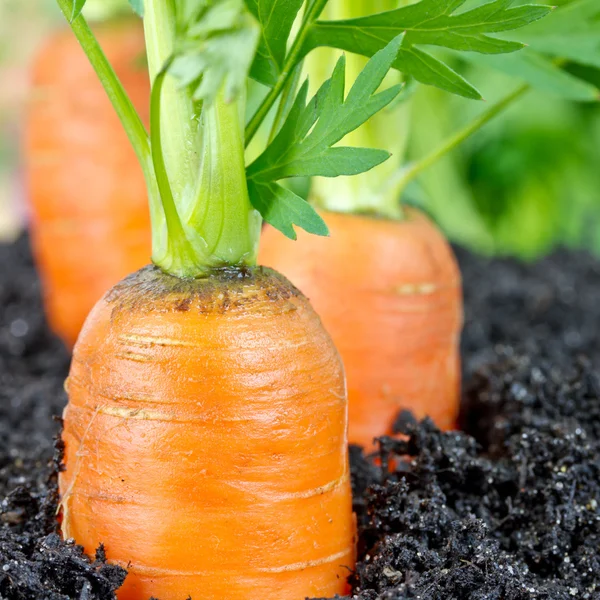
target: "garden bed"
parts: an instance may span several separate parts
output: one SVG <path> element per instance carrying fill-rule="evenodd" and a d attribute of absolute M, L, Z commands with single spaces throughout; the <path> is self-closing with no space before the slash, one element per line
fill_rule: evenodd
<path fill-rule="evenodd" d="M 406 436 L 401 442 L 383 438 L 379 457 L 384 467 L 392 456 L 397 469 L 389 474 L 355 448 L 351 450 L 356 509 L 360 525 L 359 564 L 352 578 L 355 599 L 492 600 L 561 599 L 600 599 L 600 349 L 597 338 L 600 327 L 600 263 L 583 253 L 560 252 L 532 266 L 509 260 L 486 260 L 458 251 L 465 282 L 466 319 L 463 347 L 465 370 L 464 433 L 440 433 L 430 422 L 417 423 L 407 414 L 400 415 L 396 427 Z M 61 541 L 55 532 L 56 493 L 54 439 L 61 425 L 52 417 L 61 413 L 65 400 L 63 386 L 69 355 L 48 331 L 42 315 L 39 284 L 25 237 L 0 249 L 0 599 L 109 599 L 126 573 L 105 563 L 101 550 L 92 562 L 74 545 Z"/>

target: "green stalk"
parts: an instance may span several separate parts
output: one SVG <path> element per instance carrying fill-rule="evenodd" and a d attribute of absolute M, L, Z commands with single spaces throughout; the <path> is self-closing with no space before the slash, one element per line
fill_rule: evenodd
<path fill-rule="evenodd" d="M 161 128 L 160 135 L 171 186 L 175 197 L 192 193 L 199 166 L 199 154 L 194 151 L 198 146 L 199 115 L 200 111 L 187 90 L 180 87 L 174 79 L 168 76 L 164 82 L 161 96 L 162 100 Z M 145 0 L 144 9 L 144 25 L 150 80 L 154 80 L 174 54 L 175 48 L 177 4 L 176 0 Z"/>
<path fill-rule="evenodd" d="M 71 22 L 71 28 L 100 80 L 120 120 L 138 158 L 145 180 L 148 194 L 153 233 L 153 252 L 162 244 L 157 242 L 157 237 L 165 238 L 165 234 L 161 235 L 165 218 L 155 175 L 149 136 L 141 120 L 132 103 L 94 36 L 83 15 L 79 15 L 76 19 Z M 58 4 L 66 19 L 70 19 L 73 9 L 73 0 L 57 0 Z"/>
<path fill-rule="evenodd" d="M 151 94 L 151 143 L 152 157 L 156 175 L 156 179 L 162 202 L 167 230 L 165 251 L 156 259 L 169 272 L 186 275 L 186 265 L 194 262 L 193 253 L 187 239 L 178 213 L 165 163 L 161 134 L 162 110 L 161 112 L 162 93 L 166 75 L 170 62 L 167 62 L 164 67 L 155 78 Z M 159 242 L 155 246 L 161 247 Z M 161 240 L 166 239 L 161 236 Z"/>
<path fill-rule="evenodd" d="M 524 84 L 508 94 L 461 129 L 449 137 L 425 156 L 418 160 L 407 165 L 396 172 L 395 176 L 389 180 L 386 187 L 388 192 L 397 198 L 401 196 L 408 184 L 412 181 L 421 173 L 430 167 L 461 144 L 467 139 L 520 98 L 531 88 L 528 84 Z"/>
<path fill-rule="evenodd" d="M 150 74 L 153 81 L 151 100 L 151 133 L 150 138 L 132 104 L 84 19 L 81 15 L 71 23 L 72 28 L 101 81 L 128 135 L 142 166 L 148 188 L 152 223 L 153 262 L 166 272 L 179 277 L 191 278 L 208 276 L 213 268 L 255 264 L 261 223 L 260 216 L 250 204 L 245 173 L 243 117 L 245 97 L 229 103 L 220 95 L 211 106 L 204 106 L 201 111 L 187 90 L 179 87 L 166 71 L 175 51 L 178 3 L 174 0 L 146 0 L 144 24 Z M 57 0 L 66 18 L 72 14 L 73 0 Z"/>
<path fill-rule="evenodd" d="M 147 182 L 154 179 L 153 167 L 148 134 L 132 103 L 85 20 L 80 14 L 71 24 L 71 28 L 99 78 L 110 100 L 122 123 L 142 167 Z M 73 0 L 57 0 L 58 4 L 66 19 L 69 20 L 73 11 Z"/>
<path fill-rule="evenodd" d="M 188 90 L 179 86 L 166 72 L 176 50 L 177 4 L 174 0 L 146 0 L 144 21 L 150 73 L 154 80 L 151 110 L 153 159 L 165 214 L 166 227 L 156 232 L 153 261 L 165 271 L 176 276 L 190 278 L 207 277 L 214 268 L 255 264 L 260 230 L 260 217 L 250 204 L 245 173 L 243 120 L 240 115 L 245 103 L 245 97 L 227 103 L 221 93 L 212 105 L 204 105 L 200 112 Z"/>
<path fill-rule="evenodd" d="M 295 66 L 292 76 L 288 80 L 282 91 L 281 98 L 278 107 L 271 129 L 269 137 L 269 143 L 272 142 L 282 126 L 292 107 L 295 97 L 296 92 L 302 76 L 302 67 L 303 63 L 302 62 Z"/>
<path fill-rule="evenodd" d="M 346 146 L 380 148 L 391 152 L 392 158 L 368 172 L 350 177 L 325 178 L 321 177 L 314 178 L 311 190 L 311 200 L 314 205 L 322 209 L 339 212 L 358 212 L 373 213 L 392 218 L 401 218 L 402 214 L 398 196 L 386 188 L 385 183 L 397 170 L 407 145 L 410 107 L 408 102 L 400 102 L 390 106 L 361 127 L 344 138 L 341 144 Z M 345 20 L 394 9 L 409 2 L 405 0 L 330 0 L 324 12 L 326 18 L 334 20 Z M 330 49 L 320 49 L 308 56 L 305 62 L 312 84 L 319 83 L 330 70 L 338 55 L 337 51 Z M 348 84 L 356 79 L 359 72 L 363 69 L 367 59 L 361 56 L 350 54 L 346 58 L 347 63 L 346 78 Z M 388 75 L 388 80 L 393 79 L 395 84 L 402 80 L 400 74 L 393 72 Z"/>
<path fill-rule="evenodd" d="M 187 226 L 197 234 L 192 237 L 197 252 L 205 253 L 207 265 L 212 269 L 229 265 L 256 265 L 262 219 L 250 203 L 246 178 L 243 121 L 245 98 L 241 97 L 232 102 L 226 102 L 222 93 L 213 104 L 204 108 L 202 114 L 203 147 L 201 152 L 202 160 L 194 201 L 186 218 Z"/>

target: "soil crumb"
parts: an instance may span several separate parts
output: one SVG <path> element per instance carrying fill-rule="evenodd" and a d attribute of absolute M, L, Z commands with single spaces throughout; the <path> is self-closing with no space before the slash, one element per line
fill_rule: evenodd
<path fill-rule="evenodd" d="M 457 249 L 465 283 L 465 330 L 463 338 L 465 389 L 461 432 L 440 432 L 428 419 L 418 423 L 408 412 L 397 416 L 398 438 L 381 437 L 377 454 L 366 457 L 358 447 L 351 448 L 354 501 L 359 523 L 359 560 L 352 578 L 352 600 L 600 600 L 600 344 L 596 343 L 600 322 L 600 263 L 586 254 L 561 251 L 531 266 L 504 259 L 486 260 Z M 59 539 L 56 522 L 56 467 L 61 449 L 53 446 L 61 424 L 52 417 L 61 413 L 65 400 L 63 386 L 70 356 L 47 329 L 41 306 L 40 287 L 25 235 L 14 244 L 0 246 L 0 600 L 113 600 L 126 571 L 106 563 L 103 548 L 89 559 L 76 544 Z"/>

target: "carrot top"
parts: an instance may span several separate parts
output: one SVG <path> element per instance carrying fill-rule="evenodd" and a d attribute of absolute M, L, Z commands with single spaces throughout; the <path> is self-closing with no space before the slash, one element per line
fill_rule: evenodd
<path fill-rule="evenodd" d="M 143 12 L 149 69 L 152 82 L 150 132 L 146 131 L 80 12 L 86 0 L 57 0 L 100 78 L 123 123 L 142 166 L 148 188 L 153 234 L 153 262 L 166 272 L 181 277 L 205 277 L 214 268 L 255 264 L 262 217 L 291 238 L 295 238 L 294 225 L 318 235 L 328 235 L 327 227 L 312 206 L 278 182 L 295 177 L 352 175 L 372 168 L 390 157 L 387 152 L 373 149 L 332 147 L 398 96 L 400 85 L 378 91 L 400 48 L 402 36 L 396 36 L 372 57 L 346 96 L 344 58 L 338 61 L 331 76 L 309 101 L 306 83 L 297 89 L 288 85 L 293 79 L 286 66 L 290 53 L 298 55 L 298 47 L 328 0 L 208 0 L 149 0 L 132 2 L 136 11 Z M 280 102 L 279 117 L 273 125 L 271 140 L 252 164 L 245 165 L 245 94 L 248 75 L 257 69 L 273 75 L 274 83 L 249 125 L 249 138 L 264 122 L 274 102 Z M 297 18 L 300 26 L 288 52 L 288 41 Z"/>
<path fill-rule="evenodd" d="M 129 0 L 134 9 L 144 17 L 149 69 L 153 85 L 151 101 L 151 126 L 148 134 L 80 13 L 87 0 L 57 0 L 105 87 L 121 119 L 140 160 L 147 183 L 153 230 L 153 262 L 170 274 L 185 277 L 204 277 L 217 267 L 255 264 L 261 218 L 295 240 L 295 225 L 313 234 L 328 235 L 325 223 L 307 202 L 279 182 L 287 178 L 353 176 L 374 169 L 391 155 L 386 151 L 373 149 L 383 144 L 398 152 L 402 148 L 388 142 L 391 135 L 400 136 L 399 125 L 387 120 L 368 129 L 360 126 L 399 97 L 403 83 L 415 80 L 473 99 L 481 99 L 479 92 L 444 62 L 421 47 L 435 46 L 493 54 L 509 53 L 524 47 L 519 42 L 499 39 L 493 34 L 518 28 L 544 17 L 551 7 L 527 5 L 511 7 L 513 0 L 495 0 L 458 13 L 467 0 L 375 0 Z M 375 171 L 372 178 L 359 178 L 354 195 L 343 179 L 338 190 L 327 190 L 325 207 L 340 210 L 336 199 L 343 198 L 341 210 L 368 208 L 389 216 L 400 216 L 394 180 Z M 307 84 L 301 85 L 303 60 L 320 46 L 353 53 L 348 71 L 343 57 L 336 63 L 332 74 L 309 101 Z M 244 147 L 271 120 L 270 131 L 256 161 L 247 166 Z M 263 97 L 246 124 L 246 87 L 248 76 L 262 84 Z M 391 67 L 403 74 L 391 87 L 381 86 Z M 358 129 L 350 143 L 372 147 L 339 147 L 339 141 Z M 353 85 L 346 95 L 346 83 Z"/>

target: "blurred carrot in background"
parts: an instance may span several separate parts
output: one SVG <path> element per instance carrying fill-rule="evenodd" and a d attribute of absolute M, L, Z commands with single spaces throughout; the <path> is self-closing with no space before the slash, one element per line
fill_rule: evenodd
<path fill-rule="evenodd" d="M 329 212 L 321 213 L 331 232 L 331 238 L 318 238 L 300 233 L 298 242 L 291 241 L 269 226 L 262 236 L 261 262 L 283 272 L 309 297 L 334 340 L 346 367 L 349 397 L 349 440 L 370 447 L 375 436 L 389 432 L 400 407 L 409 408 L 420 416 L 429 415 L 443 428 L 453 428 L 457 418 L 460 381 L 459 333 L 462 325 L 462 306 L 460 273 L 452 252 L 445 238 L 428 218 L 417 209 L 407 209 L 402 220 Z"/>
<path fill-rule="evenodd" d="M 97 77 L 76 40 L 65 28 L 49 38 L 37 56 L 33 69 L 33 89 L 26 119 L 24 155 L 29 196 L 32 208 L 31 231 L 35 255 L 43 282 L 46 308 L 51 327 L 69 346 L 73 345 L 88 312 L 105 291 L 127 274 L 145 264 L 150 251 L 150 227 L 144 179 L 141 170 L 118 119 Z M 143 67 L 144 55 L 143 29 L 138 19 L 131 17 L 110 20 L 94 28 L 105 52 L 144 120 L 148 121 L 150 87 L 147 72 Z"/>
<path fill-rule="evenodd" d="M 508 2 L 448 3 L 430 2 L 421 13 L 419 5 L 401 0 L 331 0 L 325 15 L 338 21 L 325 24 L 309 37 L 308 47 L 321 46 L 323 33 L 333 31 L 340 35 L 333 47 L 356 53 L 347 60 L 355 66 L 390 35 L 405 32 L 397 66 L 404 75 L 405 91 L 394 106 L 349 137 L 355 146 L 387 148 L 395 157 L 358 178 L 315 179 L 307 199 L 320 209 L 333 234 L 331 239 L 295 244 L 276 238 L 272 229 L 265 228 L 260 260 L 284 273 L 311 299 L 343 356 L 348 376 L 351 441 L 369 445 L 373 436 L 391 428 L 393 416 L 399 408 L 412 408 L 418 415 L 431 414 L 441 427 L 451 426 L 458 409 L 459 356 L 458 337 L 462 315 L 458 273 L 450 249 L 441 232 L 469 247 L 490 252 L 509 252 L 530 258 L 559 243 L 598 245 L 598 174 L 593 162 L 583 158 L 598 155 L 590 139 L 597 135 L 600 61 L 600 7 L 597 0 L 564 0 L 556 11 Z M 305 61 L 314 82 L 333 52 L 328 47 L 322 56 Z M 510 107 L 506 115 L 482 135 L 473 135 Z M 365 17 L 375 5 L 389 10 L 382 17 Z M 437 229 L 419 210 L 428 213 L 441 228 Z M 551 132 L 538 128 L 543 120 Z M 587 118 L 572 119 L 578 111 Z M 450 153 L 464 142 L 460 153 Z M 430 44 L 425 53 L 419 44 Z"/>

